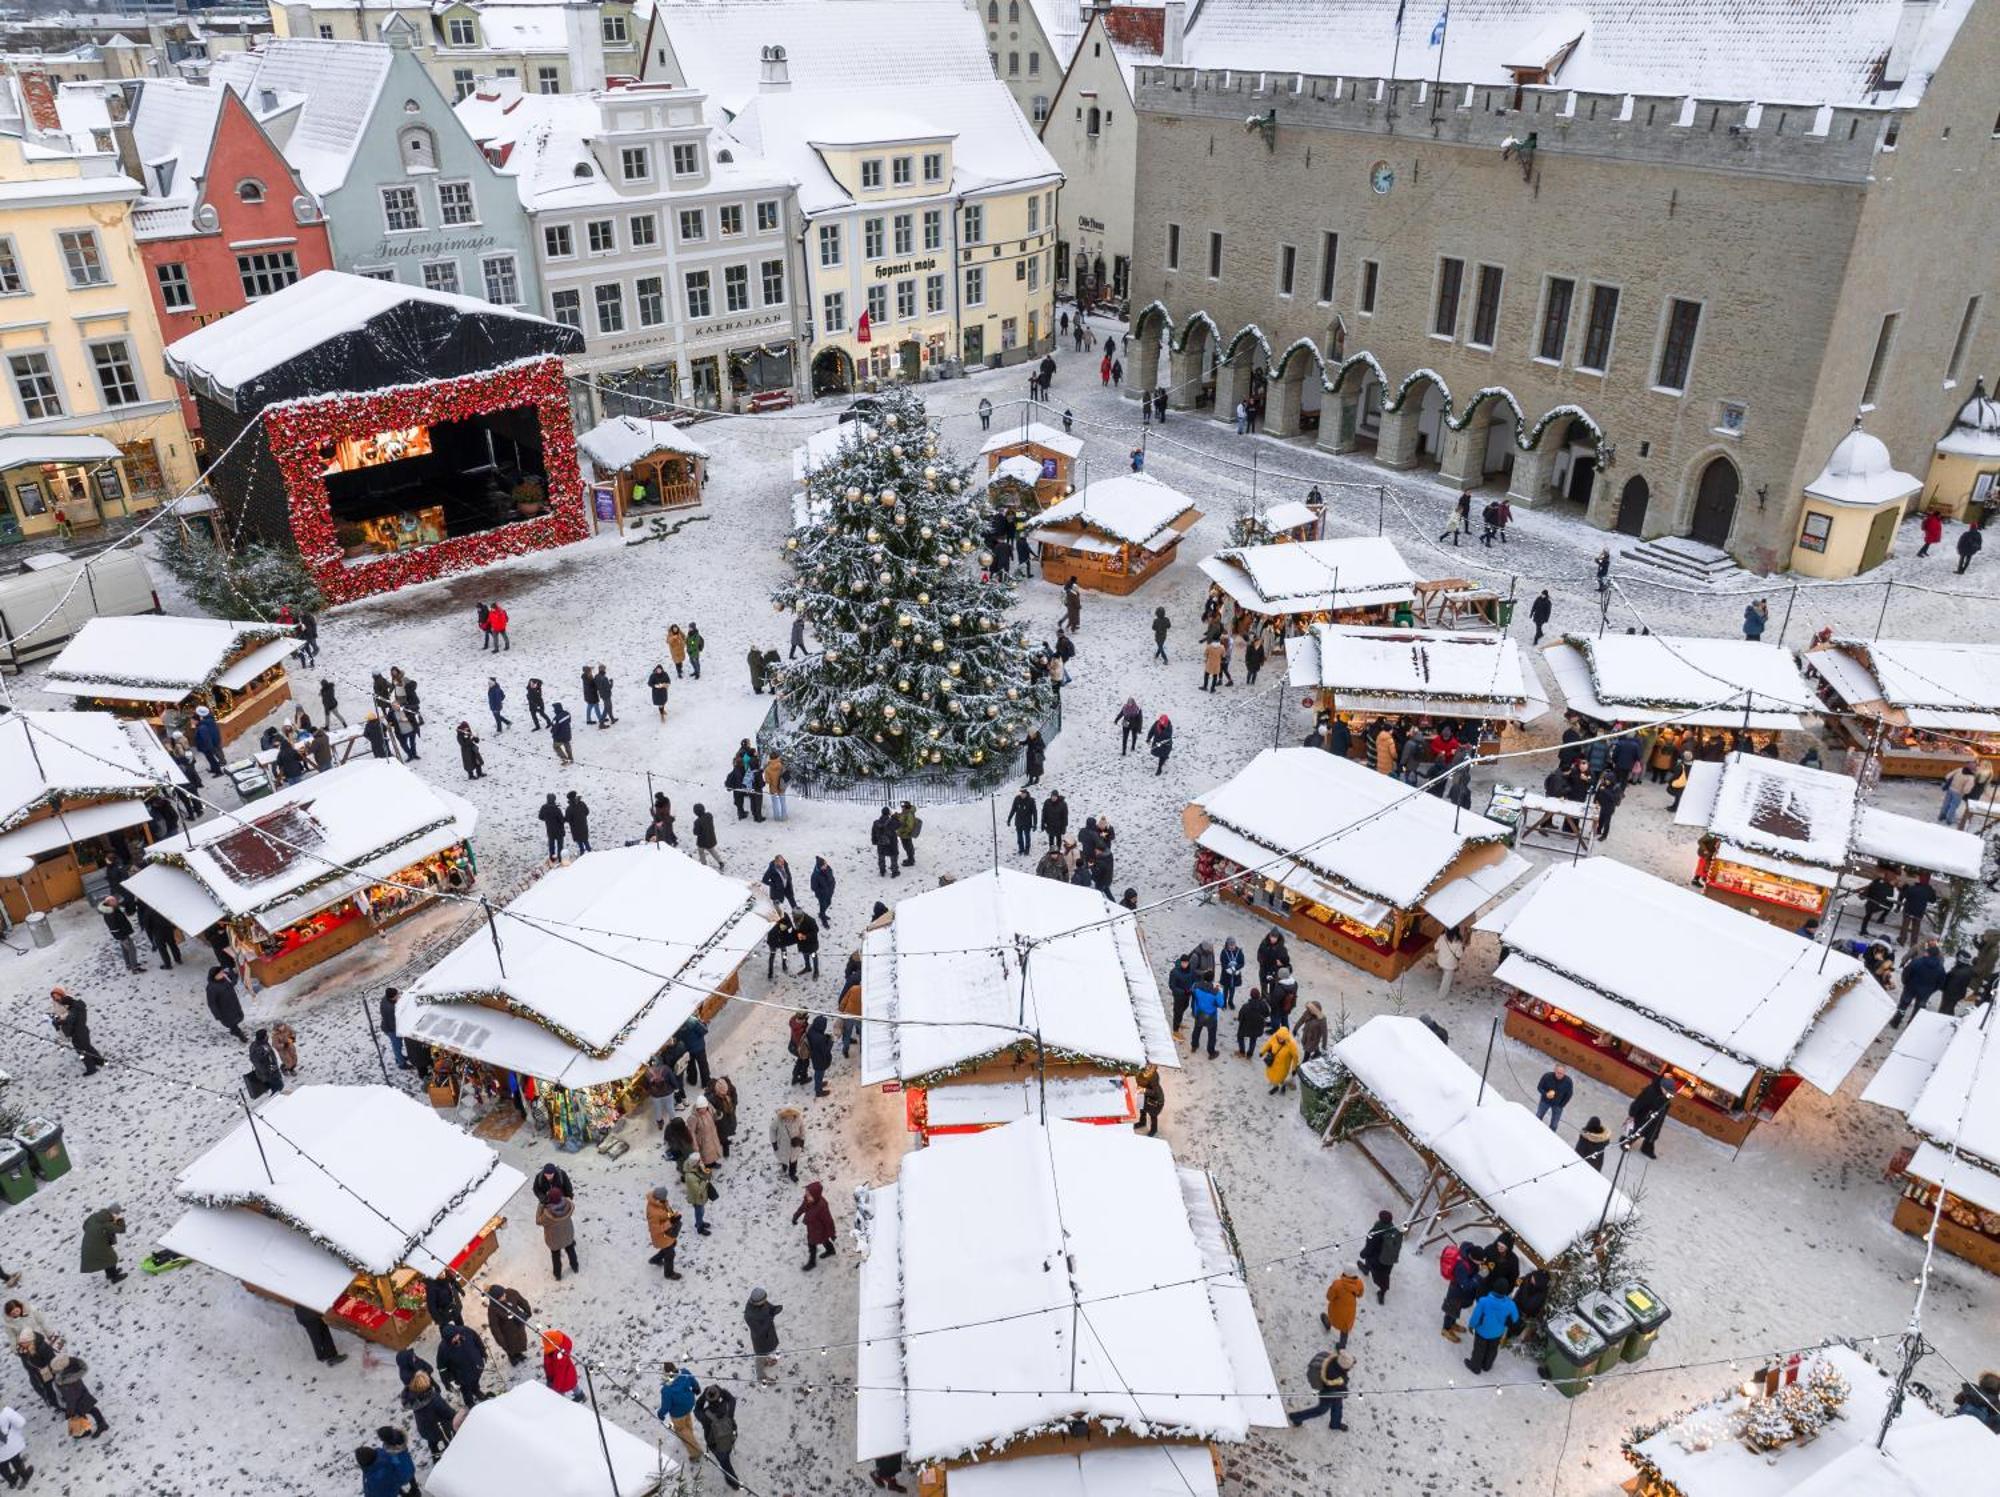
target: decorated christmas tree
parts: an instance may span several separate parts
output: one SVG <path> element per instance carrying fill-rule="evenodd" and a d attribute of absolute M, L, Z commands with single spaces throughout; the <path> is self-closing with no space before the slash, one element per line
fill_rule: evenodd
<path fill-rule="evenodd" d="M 1022 630 L 1006 618 L 1014 588 L 991 572 L 986 533 L 993 516 L 969 468 L 945 450 L 914 391 L 897 390 L 881 396 L 879 406 L 808 479 L 807 522 L 786 542 L 797 574 L 773 599 L 808 618 L 823 651 L 784 668 L 778 685 L 784 731 L 780 749 L 795 776 L 884 781 L 934 771 L 971 770 L 976 780 L 1002 775 L 1029 731 L 1043 721 L 1053 705 L 1045 677 L 1035 670 Z"/>

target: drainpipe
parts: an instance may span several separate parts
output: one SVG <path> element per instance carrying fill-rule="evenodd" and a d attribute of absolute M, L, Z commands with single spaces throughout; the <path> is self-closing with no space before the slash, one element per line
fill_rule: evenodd
<path fill-rule="evenodd" d="M 801 214 L 796 240 L 799 254 L 799 275 L 794 300 L 795 309 L 800 299 L 804 300 L 805 318 L 795 317 L 803 372 L 797 366 L 794 373 L 795 389 L 807 401 L 814 398 L 812 382 L 812 347 L 814 340 L 812 331 L 816 326 L 817 309 L 812 300 L 810 270 L 807 247 L 809 221 Z M 796 203 L 796 189 L 791 200 Z"/>
<path fill-rule="evenodd" d="M 950 233 L 947 237 L 949 258 L 951 265 L 950 279 L 953 317 L 953 323 L 961 336 L 957 355 L 963 373 L 967 373 L 964 360 L 965 353 L 962 296 L 962 267 L 960 253 L 960 237 L 965 193 L 959 193 L 952 196 L 953 209 Z M 982 365 L 985 353 L 982 337 Z"/>

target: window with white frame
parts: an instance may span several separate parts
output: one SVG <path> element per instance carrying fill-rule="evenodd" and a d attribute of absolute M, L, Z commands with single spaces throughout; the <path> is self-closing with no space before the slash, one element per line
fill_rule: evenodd
<path fill-rule="evenodd" d="M 322 40 L 335 40 L 335 31 L 331 24 L 322 23 L 317 26 L 318 37 Z"/>
<path fill-rule="evenodd" d="M 867 158 L 861 162 L 861 185 L 863 190 L 877 190 L 883 186 L 883 161 L 879 158 Z"/>
<path fill-rule="evenodd" d="M 913 180 L 913 158 L 906 156 L 900 156 L 892 159 L 892 184 L 898 186 L 909 186 Z"/>
<path fill-rule="evenodd" d="M 180 262 L 159 264 L 155 268 L 156 278 L 161 294 L 163 307 L 171 312 L 191 309 L 194 303 L 186 265 Z"/>
<path fill-rule="evenodd" d="M 73 288 L 109 285 L 109 278 L 95 230 L 60 231 L 58 238 L 68 283 Z"/>
<path fill-rule="evenodd" d="M 976 245 L 984 242 L 984 224 L 983 205 L 969 205 L 964 210 L 964 242 L 969 245 Z"/>
<path fill-rule="evenodd" d="M 866 290 L 867 313 L 872 324 L 880 325 L 888 322 L 888 286 L 879 283 L 869 286 Z"/>
<path fill-rule="evenodd" d="M 640 277 L 634 283 L 637 322 L 642 327 L 657 326 L 665 321 L 664 294 L 663 278 L 658 276 Z"/>
<path fill-rule="evenodd" d="M 846 328 L 845 295 L 840 292 L 828 292 L 823 299 L 822 331 L 829 334 L 843 332 Z"/>
<path fill-rule="evenodd" d="M 589 221 L 586 225 L 586 241 L 588 253 L 594 255 L 615 253 L 617 246 L 614 220 L 606 219 Z"/>
<path fill-rule="evenodd" d="M 885 251 L 884 228 L 884 220 L 880 218 L 870 218 L 864 221 L 864 258 L 872 260 L 883 258 Z"/>
<path fill-rule="evenodd" d="M 730 312 L 746 312 L 750 306 L 749 270 L 746 265 L 734 265 L 723 268 L 723 282 L 725 309 Z"/>
<path fill-rule="evenodd" d="M 1018 320 L 1011 317 L 1001 319 L 1001 347 L 1003 351 L 1011 350 L 1018 345 Z"/>
<path fill-rule="evenodd" d="M 1029 258 L 1026 263 L 1027 269 L 1026 279 L 1028 290 L 1032 292 L 1038 290 L 1040 282 L 1041 258 L 1039 254 Z"/>
<path fill-rule="evenodd" d="M 601 18 L 601 38 L 605 44 L 613 46 L 623 46 L 629 42 L 629 29 L 627 17 L 621 13 L 604 13 Z"/>
<path fill-rule="evenodd" d="M 382 266 L 378 267 L 357 266 L 355 273 L 362 278 L 382 282 L 396 282 L 398 278 L 393 267 Z"/>
<path fill-rule="evenodd" d="M 930 152 L 923 155 L 923 182 L 934 184 L 942 182 L 944 158 L 942 152 Z"/>
<path fill-rule="evenodd" d="M 574 288 L 553 290 L 550 300 L 552 319 L 562 325 L 581 330 L 583 325 L 580 291 Z"/>
<path fill-rule="evenodd" d="M 555 95 L 561 92 L 561 81 L 560 70 L 557 66 L 541 65 L 536 69 L 537 93 L 543 95 Z"/>
<path fill-rule="evenodd" d="M 472 68 L 454 68 L 451 73 L 454 102 L 459 102 L 472 95 L 476 90 L 476 74 Z"/>
<path fill-rule="evenodd" d="M 385 229 L 389 232 L 409 232 L 420 230 L 423 226 L 417 190 L 414 186 L 388 186 L 381 189 Z"/>
<path fill-rule="evenodd" d="M 1040 125 L 1046 122 L 1049 116 L 1050 108 L 1050 101 L 1047 95 L 1036 94 L 1032 97 L 1031 118 L 1032 123 Z"/>
<path fill-rule="evenodd" d="M 678 230 L 680 241 L 687 243 L 702 242 L 705 238 L 706 219 L 704 211 L 700 209 L 682 209 L 678 215 Z"/>
<path fill-rule="evenodd" d="M 469 181 L 440 181 L 437 186 L 442 224 L 447 226 L 468 225 L 477 222 L 477 213 L 472 187 Z"/>
<path fill-rule="evenodd" d="M 942 273 L 928 275 L 925 280 L 925 299 L 926 313 L 932 315 L 941 314 L 945 309 L 945 278 Z"/>
<path fill-rule="evenodd" d="M 264 203 L 266 196 L 266 190 L 263 183 L 253 178 L 247 178 L 237 182 L 236 192 L 240 202 L 253 205 Z"/>
<path fill-rule="evenodd" d="M 25 420 L 42 420 L 63 416 L 64 410 L 60 386 L 48 354 L 40 350 L 9 355 L 10 376 Z"/>
<path fill-rule="evenodd" d="M 719 235 L 724 238 L 741 236 L 744 231 L 744 218 L 742 204 L 726 204 L 718 207 L 717 211 Z"/>
<path fill-rule="evenodd" d="M 759 233 L 775 232 L 779 229 L 781 221 L 781 206 L 777 201 L 767 200 L 756 203 L 756 226 Z"/>
<path fill-rule="evenodd" d="M 691 142 L 678 142 L 672 146 L 672 167 L 674 176 L 687 176 L 698 175 L 701 169 L 699 145 Z"/>
<path fill-rule="evenodd" d="M 602 335 L 623 332 L 625 325 L 623 286 L 617 283 L 598 284 L 593 289 L 597 328 Z"/>
<path fill-rule="evenodd" d="M 712 316 L 712 294 L 710 273 L 706 270 L 696 270 L 685 273 L 684 280 L 688 316 L 692 319 L 705 319 Z"/>
<path fill-rule="evenodd" d="M 761 264 L 762 305 L 769 306 L 782 304 L 785 294 L 785 267 L 783 259 L 765 259 Z"/>
<path fill-rule="evenodd" d="M 559 260 L 572 258 L 575 252 L 572 227 L 567 224 L 549 224 L 544 226 L 544 247 L 546 259 Z"/>
<path fill-rule="evenodd" d="M 893 231 L 894 253 L 900 257 L 914 253 L 914 219 L 912 214 L 897 214 L 893 220 Z"/>
<path fill-rule="evenodd" d="M 839 266 L 842 260 L 840 226 L 836 224 L 822 224 L 818 230 L 819 263 L 823 268 Z"/>
<path fill-rule="evenodd" d="M 641 182 L 651 179 L 651 153 L 644 145 L 622 147 L 620 151 L 620 167 L 622 180 L 628 182 Z"/>
<path fill-rule="evenodd" d="M 90 349 L 94 372 L 102 403 L 107 408 L 138 404 L 142 398 L 130 345 L 124 339 L 94 343 Z"/>
<path fill-rule="evenodd" d="M 657 218 L 651 213 L 632 215 L 628 220 L 628 236 L 630 247 L 634 249 L 650 248 L 657 244 Z"/>
<path fill-rule="evenodd" d="M 914 279 L 897 281 L 896 292 L 897 316 L 899 320 L 906 321 L 913 320 L 917 315 L 917 305 L 916 284 Z"/>
<path fill-rule="evenodd" d="M 494 305 L 513 306 L 520 304 L 520 284 L 515 256 L 511 253 L 484 257 L 481 262 L 485 299 Z"/>
<path fill-rule="evenodd" d="M 982 267 L 970 267 L 965 272 L 965 302 L 967 306 L 975 307 L 985 305 L 985 273 Z"/>
<path fill-rule="evenodd" d="M 451 17 L 447 23 L 447 42 L 449 46 L 470 48 L 478 45 L 476 23 L 472 17 Z"/>
<path fill-rule="evenodd" d="M 927 252 L 942 249 L 942 210 L 933 209 L 925 211 L 923 218 L 923 238 L 924 248 Z"/>
<path fill-rule="evenodd" d="M 453 260 L 427 261 L 422 266 L 422 284 L 426 290 L 456 295 L 461 289 L 457 262 Z"/>
<path fill-rule="evenodd" d="M 246 299 L 253 301 L 289 287 L 300 278 L 295 254 L 292 250 L 239 253 L 235 258 L 241 285 Z"/>

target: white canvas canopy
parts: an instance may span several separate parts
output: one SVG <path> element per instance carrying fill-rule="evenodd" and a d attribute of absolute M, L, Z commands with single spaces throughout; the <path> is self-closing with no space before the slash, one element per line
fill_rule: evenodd
<path fill-rule="evenodd" d="M 1082 455 L 1084 444 L 1082 438 L 1038 421 L 1011 423 L 1003 429 L 995 429 L 979 449 L 986 456 L 1026 444 L 1046 449 L 1072 459 Z"/>
<path fill-rule="evenodd" d="M 1012 1459 L 995 1459 L 952 1470 L 949 1478 L 952 1497 L 1215 1497 L 1218 1491 L 1213 1459 L 1206 1444 L 1115 1447 Z"/>
<path fill-rule="evenodd" d="M 2000 1212 L 2000 1021 L 1990 1003 L 1954 1017 L 1924 1011 L 1913 1015 L 1884 1065 L 1862 1094 L 1863 1100 L 1902 1110 L 1921 1144 L 1907 1171 L 1991 1211 Z"/>
<path fill-rule="evenodd" d="M 92 617 L 51 663 L 44 685 L 52 693 L 123 701 L 178 702 L 206 686 L 221 685 L 236 689 L 301 646 L 287 626 L 242 621 L 163 615 Z M 245 675 L 231 665 L 248 647 L 260 663 Z"/>
<path fill-rule="evenodd" d="M 1703 637 L 1650 635 L 1567 636 L 1543 649 L 1571 711 L 1601 722 L 1654 723 L 1670 721 L 1691 725 L 1800 731 L 1804 714 L 1816 712 L 1819 705 L 1792 652 L 1774 644 Z"/>
<path fill-rule="evenodd" d="M 107 713 L 16 711 L 0 718 L 0 857 L 29 856 L 148 820 L 143 799 L 182 782 L 182 774 L 150 728 Z M 58 807 L 52 816 L 38 814 Z"/>
<path fill-rule="evenodd" d="M 1303 542 L 1282 542 L 1226 550 L 1204 559 L 1200 568 L 1240 605 L 1259 614 L 1317 613 L 1414 601 L 1416 577 L 1390 540 L 1379 536 Z"/>
<path fill-rule="evenodd" d="M 1528 657 L 1512 637 L 1433 630 L 1338 625 L 1316 622 L 1308 634 L 1285 642 L 1291 685 L 1333 691 L 1338 710 L 1360 712 L 1401 713 L 1525 723 L 1539 718 L 1549 710 L 1548 697 Z"/>
<path fill-rule="evenodd" d="M 424 1479 L 424 1490 L 433 1497 L 493 1497 L 514 1491 L 545 1497 L 652 1497 L 678 1472 L 678 1463 L 657 1443 L 648 1443 L 607 1418 L 600 1421 L 587 1405 L 576 1403 L 536 1381 L 526 1381 L 469 1408 L 444 1454 Z"/>
<path fill-rule="evenodd" d="M 708 457 L 708 450 L 698 439 L 671 422 L 621 415 L 599 423 L 577 439 L 578 448 L 602 469 L 615 472 L 659 452 L 671 452 L 698 458 Z"/>
<path fill-rule="evenodd" d="M 2000 644 L 1972 641 L 1862 640 L 1837 637 L 1811 649 L 1803 657 L 1806 667 L 1827 686 L 1843 707 L 1875 710 L 1898 725 L 1939 732 L 2000 733 Z"/>

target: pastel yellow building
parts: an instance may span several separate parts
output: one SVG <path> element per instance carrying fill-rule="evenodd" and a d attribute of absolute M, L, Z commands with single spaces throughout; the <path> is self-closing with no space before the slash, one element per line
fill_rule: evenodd
<path fill-rule="evenodd" d="M 1976 519 L 2000 506 L 2000 401 L 1988 395 L 1983 379 L 1976 382 L 1971 398 L 1960 408 L 1947 432 L 1937 441 L 1924 483 L 1924 507 L 1954 519 Z"/>
<path fill-rule="evenodd" d="M 112 153 L 83 151 L 31 102 L 0 135 L 0 370 L 6 389 L 0 404 L 0 540 L 95 525 L 155 507 L 192 483 L 198 470 L 174 385 L 166 377 L 151 288 L 134 238 L 130 212 L 141 185 L 122 174 Z"/>
<path fill-rule="evenodd" d="M 1815 578 L 1845 578 L 1870 570 L 1886 559 L 1908 501 L 1923 489 L 1915 476 L 1895 470 L 1888 449 L 1880 440 L 1861 430 L 1859 420 L 1837 445 L 1819 475 L 1805 487 L 1800 526 L 1791 557 L 1791 570 Z"/>

